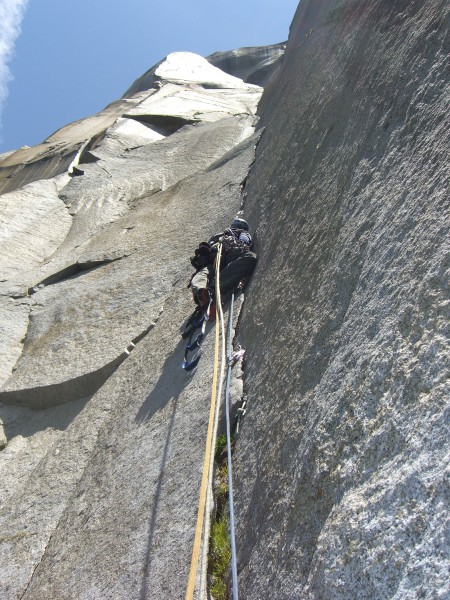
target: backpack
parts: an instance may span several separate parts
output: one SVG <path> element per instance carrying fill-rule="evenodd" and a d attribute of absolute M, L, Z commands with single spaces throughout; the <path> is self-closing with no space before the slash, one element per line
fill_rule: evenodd
<path fill-rule="evenodd" d="M 190 262 L 195 269 L 199 270 L 211 263 L 214 259 L 215 253 L 213 257 L 211 244 L 207 242 L 201 242 L 194 252 L 194 256 L 190 257 Z"/>
<path fill-rule="evenodd" d="M 250 234 L 244 230 L 237 230 L 227 229 L 222 233 L 214 236 L 207 242 L 201 242 L 190 259 L 192 265 L 197 271 L 214 263 L 218 248 L 219 243 L 222 243 L 222 252 L 223 258 L 221 262 L 222 267 L 228 262 L 226 259 L 227 254 L 234 256 L 250 250 L 252 242 Z"/>

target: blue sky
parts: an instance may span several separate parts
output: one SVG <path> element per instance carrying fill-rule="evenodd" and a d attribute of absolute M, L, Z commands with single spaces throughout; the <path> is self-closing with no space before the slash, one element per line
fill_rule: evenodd
<path fill-rule="evenodd" d="M 0 0 L 0 153 L 26 145 L 33 145 L 40 142 L 63 125 L 96 112 L 123 94 L 133 81 L 170 52 L 186 50 L 205 56 L 220 50 L 277 43 L 287 40 L 289 27 L 299 0 L 190 0 L 129 0 L 125 2 L 110 0 Z"/>

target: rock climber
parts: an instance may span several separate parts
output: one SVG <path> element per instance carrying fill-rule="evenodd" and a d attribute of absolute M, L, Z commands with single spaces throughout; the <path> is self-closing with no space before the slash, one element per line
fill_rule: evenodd
<path fill-rule="evenodd" d="M 225 296 L 251 275 L 256 265 L 257 257 L 252 250 L 252 241 L 249 231 L 248 223 L 238 215 L 232 222 L 229 228 L 219 234 L 215 235 L 206 242 L 200 243 L 191 259 L 191 263 L 196 269 L 190 283 L 195 303 L 205 311 L 215 296 L 215 261 L 219 245 L 222 244 L 222 250 L 220 266 L 220 285 L 221 297 Z"/>

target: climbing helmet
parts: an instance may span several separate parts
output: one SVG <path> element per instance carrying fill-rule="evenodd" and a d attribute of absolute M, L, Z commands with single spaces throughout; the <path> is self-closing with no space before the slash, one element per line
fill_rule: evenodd
<path fill-rule="evenodd" d="M 231 229 L 241 229 L 246 231 L 250 230 L 247 222 L 243 219 L 239 217 L 236 217 L 231 224 Z"/>

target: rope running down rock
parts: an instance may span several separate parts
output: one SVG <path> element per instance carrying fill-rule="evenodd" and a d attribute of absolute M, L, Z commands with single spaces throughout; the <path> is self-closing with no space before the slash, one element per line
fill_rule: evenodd
<path fill-rule="evenodd" d="M 212 468 L 214 457 L 213 448 L 215 444 L 218 422 L 218 410 L 217 397 L 221 397 L 221 392 L 224 368 L 224 361 L 222 356 L 222 365 L 219 389 L 217 391 L 219 354 L 219 327 L 216 328 L 213 378 L 211 400 L 203 469 L 195 533 L 187 589 L 186 588 L 185 600 L 192 600 L 194 595 L 196 575 L 197 573 L 204 519 L 207 493 L 212 481 Z M 221 325 L 223 330 L 223 315 L 221 309 L 219 270 L 222 251 L 222 246 L 220 243 L 215 263 L 216 279 L 216 306 L 219 308 L 218 313 L 221 320 Z"/>

